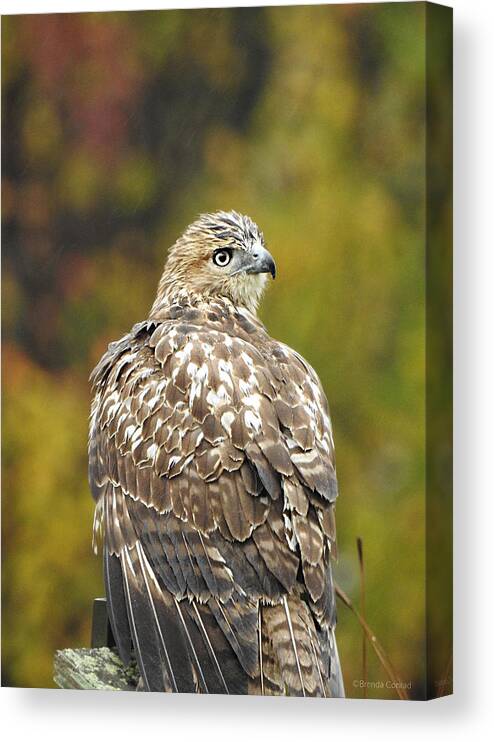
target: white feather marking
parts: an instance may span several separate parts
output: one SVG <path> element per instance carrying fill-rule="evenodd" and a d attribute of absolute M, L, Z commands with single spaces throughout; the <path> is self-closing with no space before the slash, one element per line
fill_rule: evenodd
<path fill-rule="evenodd" d="M 243 397 L 242 401 L 244 405 L 251 407 L 258 411 L 260 410 L 261 398 L 259 394 L 256 393 Z"/>
<path fill-rule="evenodd" d="M 299 464 L 308 465 L 314 463 L 319 457 L 319 452 L 315 448 L 305 452 L 297 453 L 293 453 L 291 457 L 294 463 L 298 466 Z"/>
<path fill-rule="evenodd" d="M 246 426 L 250 429 L 257 433 L 261 432 L 262 426 L 262 422 L 260 417 L 256 413 L 249 409 L 244 412 L 244 418 Z"/>
<path fill-rule="evenodd" d="M 297 540 L 294 532 L 292 522 L 288 514 L 285 511 L 283 514 L 283 518 L 285 525 L 285 537 L 289 546 L 292 551 L 296 551 L 298 546 Z M 284 502 L 287 503 L 286 497 Z"/>
<path fill-rule="evenodd" d="M 251 394 L 252 392 L 252 385 L 247 381 L 242 380 L 244 379 L 238 379 L 239 389 L 242 395 L 247 396 Z"/>
<path fill-rule="evenodd" d="M 197 364 L 191 361 L 190 361 L 187 366 L 186 372 L 192 379 L 197 376 L 198 368 Z M 178 372 L 181 369 L 177 369 L 177 374 Z"/>
<path fill-rule="evenodd" d="M 223 427 L 230 436 L 231 434 L 231 427 L 235 419 L 235 414 L 231 411 L 227 411 L 221 415 L 221 423 Z"/>
<path fill-rule="evenodd" d="M 226 384 L 231 388 L 233 388 L 232 375 L 233 372 L 232 363 L 220 359 L 218 363 L 218 374 L 221 381 Z"/>
<path fill-rule="evenodd" d="M 250 368 L 253 373 L 255 369 L 255 365 L 253 359 L 244 351 L 241 352 L 241 357 L 249 367 Z"/>
<path fill-rule="evenodd" d="M 143 440 L 141 435 L 140 434 L 142 432 L 140 428 L 137 432 L 138 434 L 134 434 L 131 449 L 132 453 L 134 453 Z"/>
<path fill-rule="evenodd" d="M 324 437 L 320 438 L 320 443 L 325 452 L 325 453 L 329 454 L 331 450 L 329 445 L 328 443 L 327 436 L 322 436 Z"/>
<path fill-rule="evenodd" d="M 170 457 L 167 472 L 181 460 L 181 456 L 179 455 L 174 455 Z"/>
<path fill-rule="evenodd" d="M 93 519 L 92 544 L 93 551 L 94 555 L 98 553 L 98 542 L 102 537 L 103 532 L 104 514 L 104 495 L 98 501 L 95 508 Z"/>
<path fill-rule="evenodd" d="M 153 461 L 158 451 L 158 447 L 156 443 L 153 443 L 148 447 L 147 452 L 147 458 Z"/>
<path fill-rule="evenodd" d="M 230 402 L 230 397 L 225 389 L 224 385 L 220 385 L 217 391 L 214 391 L 212 388 L 208 393 L 206 399 L 207 403 L 213 408 L 220 406 L 226 403 Z"/>
<path fill-rule="evenodd" d="M 202 342 L 201 347 L 205 354 L 208 359 L 210 357 L 213 350 L 213 346 L 210 343 Z"/>
<path fill-rule="evenodd" d="M 207 364 L 203 363 L 198 369 L 196 373 L 196 378 L 198 382 L 205 384 L 207 384 L 208 380 L 208 368 Z"/>
<path fill-rule="evenodd" d="M 192 410 L 193 403 L 196 398 L 199 399 L 202 393 L 202 383 L 198 383 L 196 379 L 194 379 L 191 384 L 189 396 L 189 409 Z"/>

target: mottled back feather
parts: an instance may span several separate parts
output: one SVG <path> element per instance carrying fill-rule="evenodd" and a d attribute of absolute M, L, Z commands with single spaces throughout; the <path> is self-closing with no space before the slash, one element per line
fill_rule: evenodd
<path fill-rule="evenodd" d="M 103 529 L 105 577 L 111 624 L 123 662 L 136 654 L 144 690 L 213 693 L 268 693 L 319 696 L 344 694 L 334 638 L 335 604 L 330 563 L 336 552 L 334 505 L 337 494 L 333 441 L 327 402 L 315 372 L 296 352 L 270 338 L 254 313 L 224 297 L 198 297 L 182 293 L 171 302 L 156 303 L 150 317 L 109 348 L 92 374 L 94 394 L 89 439 L 89 479 L 97 507 L 96 528 Z"/>

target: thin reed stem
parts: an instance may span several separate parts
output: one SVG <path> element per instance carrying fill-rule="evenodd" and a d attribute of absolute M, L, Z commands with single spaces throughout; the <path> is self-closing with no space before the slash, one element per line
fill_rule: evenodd
<path fill-rule="evenodd" d="M 401 700 L 409 700 L 409 696 L 405 687 L 383 648 L 374 633 L 360 613 L 355 607 L 350 599 L 338 584 L 335 583 L 335 590 L 337 596 L 342 602 L 356 617 L 363 629 L 370 644 L 373 649 L 386 673 L 391 681 L 398 696 Z"/>
<path fill-rule="evenodd" d="M 357 548 L 360 572 L 360 613 L 364 621 L 366 621 L 365 600 L 365 576 L 363 550 L 363 544 L 362 540 L 359 536 L 357 539 Z M 362 677 L 364 682 L 363 689 L 363 696 L 364 700 L 368 696 L 367 689 L 368 674 L 367 659 L 367 639 L 365 631 L 362 629 Z"/>

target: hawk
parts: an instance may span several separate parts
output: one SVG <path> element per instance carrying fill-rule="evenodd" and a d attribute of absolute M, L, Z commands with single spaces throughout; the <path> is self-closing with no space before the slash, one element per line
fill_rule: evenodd
<path fill-rule="evenodd" d="M 171 247 L 149 316 L 118 341 L 111 344 L 92 374 L 93 392 L 89 439 L 89 479 L 95 503 L 95 535 L 103 540 L 104 576 L 110 622 L 120 657 L 125 664 L 135 657 L 140 675 L 139 688 L 145 691 L 287 695 L 333 697 L 345 695 L 335 639 L 336 610 L 331 561 L 337 553 L 334 510 L 337 491 L 332 430 L 326 398 L 316 373 L 298 353 L 270 337 L 255 313 L 269 274 L 275 278 L 275 262 L 266 248 L 262 232 L 250 218 L 232 211 L 201 215 Z"/>

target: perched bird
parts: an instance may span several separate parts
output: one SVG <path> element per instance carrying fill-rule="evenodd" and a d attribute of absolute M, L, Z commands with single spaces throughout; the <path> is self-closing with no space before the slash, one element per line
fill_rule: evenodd
<path fill-rule="evenodd" d="M 95 503 L 95 532 L 103 541 L 104 573 L 110 621 L 119 654 L 126 664 L 135 655 L 144 691 L 318 696 L 344 696 L 344 691 L 334 632 L 336 619 L 331 563 L 336 551 L 334 506 L 337 493 L 332 432 L 326 398 L 316 373 L 299 354 L 269 336 L 255 313 L 269 274 L 275 278 L 275 263 L 264 243 L 263 234 L 251 219 L 233 211 L 201 215 L 171 247 L 150 314 L 119 341 L 112 343 L 92 374 L 93 392 L 89 440 L 89 479 Z"/>

